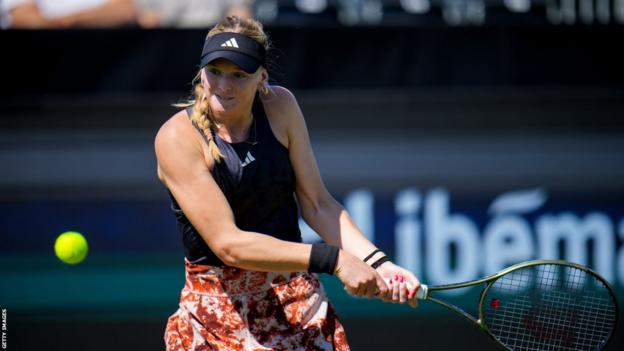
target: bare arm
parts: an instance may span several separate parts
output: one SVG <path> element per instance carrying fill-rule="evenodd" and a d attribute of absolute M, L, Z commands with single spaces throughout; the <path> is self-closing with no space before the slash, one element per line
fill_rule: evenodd
<path fill-rule="evenodd" d="M 376 249 L 375 245 L 367 239 L 355 224 L 347 212 L 328 192 L 323 182 L 312 150 L 306 125 L 301 111 L 294 97 L 290 92 L 281 87 L 274 90 L 285 100 L 279 111 L 286 117 L 288 148 L 297 179 L 296 192 L 304 220 L 327 242 L 339 246 L 361 260 Z M 382 289 L 379 297 L 386 301 L 399 302 L 403 303 L 408 302 L 413 306 L 417 305 L 415 294 L 420 284 L 419 280 L 410 272 L 390 262 L 385 262 L 375 271 L 391 285 L 391 289 Z M 385 253 L 379 252 L 372 257 L 369 264 L 382 257 Z"/>
<path fill-rule="evenodd" d="M 229 7 L 226 11 L 226 17 L 229 16 L 237 16 L 243 18 L 253 18 L 253 12 L 250 5 L 246 3 L 242 3 L 238 4 L 235 4 Z"/>
<path fill-rule="evenodd" d="M 191 222 L 214 253 L 227 265 L 253 270 L 266 271 L 307 271 L 311 245 L 284 241 L 259 233 L 243 231 L 235 226 L 234 216 L 224 195 L 214 180 L 208 168 L 202 147 L 202 142 L 183 112 L 174 117 L 163 126 L 156 137 L 155 145 L 160 177 L 172 193 Z"/>
<path fill-rule="evenodd" d="M 185 112 L 180 112 L 166 123 L 158 133 L 155 143 L 159 176 L 175 197 L 186 215 L 213 252 L 227 265 L 247 269 L 261 271 L 307 271 L 309 264 L 311 245 L 280 240 L 267 235 L 240 230 L 235 224 L 234 216 L 224 195 L 214 180 L 209 169 L 213 160 L 206 157 L 209 153 L 204 150 L 203 142 L 186 117 Z M 383 280 L 375 271 L 353 256 L 344 251 L 340 251 L 335 273 L 344 284 L 347 291 L 353 295 L 372 297 L 376 292 L 386 293 L 387 289 Z"/>
<path fill-rule="evenodd" d="M 19 5 L 11 10 L 11 28 L 58 28 L 81 27 L 109 27 L 122 25 L 133 24 L 137 22 L 137 12 L 132 0 L 110 0 L 102 5 L 89 10 L 83 11 L 58 18 L 45 18 L 38 6 L 34 3 Z"/>
<path fill-rule="evenodd" d="M 296 193 L 304 220 L 328 243 L 338 246 L 355 256 L 362 259 L 376 248 L 374 244 L 369 241 L 356 226 L 348 213 L 328 192 L 323 182 L 312 150 L 308 133 L 304 118 L 294 96 L 286 89 L 277 86 L 273 89 L 281 101 L 277 113 L 281 114 L 287 131 L 288 146 L 290 158 L 297 178 Z"/>
<path fill-rule="evenodd" d="M 35 4 L 23 4 L 17 6 L 10 10 L 11 22 L 11 28 L 44 28 L 49 27 L 46 22 L 47 20 L 44 18 L 39 9 Z"/>

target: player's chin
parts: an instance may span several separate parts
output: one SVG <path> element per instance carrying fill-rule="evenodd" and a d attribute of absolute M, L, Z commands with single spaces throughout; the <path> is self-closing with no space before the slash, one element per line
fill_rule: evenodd
<path fill-rule="evenodd" d="M 234 109 L 230 106 L 225 106 L 222 104 L 217 104 L 219 103 L 211 105 L 211 111 L 220 115 L 227 114 L 227 113 L 232 111 Z"/>
<path fill-rule="evenodd" d="M 220 113 L 225 113 L 234 111 L 237 107 L 236 99 L 232 99 L 228 101 L 218 101 L 220 100 L 216 98 L 210 103 L 210 107 L 213 112 Z"/>

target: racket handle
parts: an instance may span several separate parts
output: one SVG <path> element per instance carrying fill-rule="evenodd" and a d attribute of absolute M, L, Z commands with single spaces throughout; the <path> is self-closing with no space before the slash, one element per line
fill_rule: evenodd
<path fill-rule="evenodd" d="M 421 284 L 419 289 L 418 289 L 416 294 L 416 298 L 421 300 L 427 298 L 428 286 L 424 284 Z"/>
<path fill-rule="evenodd" d="M 417 290 L 416 294 L 416 298 L 422 300 L 427 298 L 428 286 L 424 284 L 421 284 L 419 289 Z M 390 285 L 391 280 L 389 279 L 384 279 L 387 285 Z M 407 283 L 407 287 L 410 289 L 412 289 L 413 288 L 411 284 L 408 281 Z"/>

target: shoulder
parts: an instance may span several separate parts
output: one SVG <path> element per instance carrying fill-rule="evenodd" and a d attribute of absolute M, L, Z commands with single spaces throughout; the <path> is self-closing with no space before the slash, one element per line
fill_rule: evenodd
<path fill-rule="evenodd" d="M 298 104 L 296 99 L 294 95 L 291 91 L 284 87 L 280 86 L 271 86 L 269 94 L 265 97 L 261 97 L 263 104 L 267 107 L 278 110 L 282 112 L 288 112 L 291 110 L 298 110 Z"/>
<path fill-rule="evenodd" d="M 155 138 L 154 146 L 156 155 L 158 176 L 167 186 L 165 174 L 174 174 L 178 169 L 189 174 L 189 170 L 208 167 L 211 163 L 211 159 L 206 158 L 209 153 L 204 150 L 204 143 L 201 136 L 192 124 L 185 110 L 181 110 L 175 114 L 161 126 Z"/>
<path fill-rule="evenodd" d="M 262 98 L 262 101 L 266 112 L 272 122 L 275 122 L 286 129 L 290 129 L 291 125 L 298 120 L 302 120 L 303 116 L 297 101 L 293 93 L 289 90 L 280 86 L 270 86 L 270 92 L 267 96 Z"/>
<path fill-rule="evenodd" d="M 295 96 L 290 90 L 280 86 L 271 86 L 268 96 L 261 97 L 267 117 L 269 120 L 274 133 L 280 142 L 289 149 L 291 137 L 293 130 L 301 128 L 303 117 Z"/>
<path fill-rule="evenodd" d="M 157 157 L 168 151 L 172 151 L 178 149 L 186 149 L 195 148 L 202 144 L 197 144 L 197 136 L 198 134 L 189 119 L 186 111 L 184 110 L 179 111 L 166 121 L 160 128 L 155 137 L 155 146 Z"/>
<path fill-rule="evenodd" d="M 188 120 L 187 113 L 185 110 L 181 110 L 168 119 L 159 129 L 157 133 L 155 141 L 156 145 L 167 143 L 177 139 L 186 133 L 189 125 Z"/>

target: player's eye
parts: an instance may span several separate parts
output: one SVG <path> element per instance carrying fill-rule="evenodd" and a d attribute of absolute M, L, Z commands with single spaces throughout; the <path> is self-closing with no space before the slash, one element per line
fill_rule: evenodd
<path fill-rule="evenodd" d="M 206 70 L 208 70 L 209 74 L 216 76 L 219 76 L 221 74 L 220 70 L 217 70 L 219 69 L 212 67 L 210 67 Z"/>

